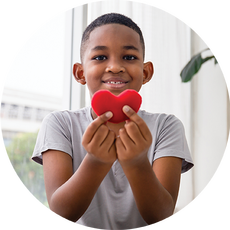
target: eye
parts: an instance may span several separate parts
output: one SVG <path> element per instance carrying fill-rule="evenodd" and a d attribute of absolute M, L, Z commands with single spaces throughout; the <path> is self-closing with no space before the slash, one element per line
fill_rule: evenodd
<path fill-rule="evenodd" d="M 95 60 L 101 61 L 107 59 L 107 57 L 103 55 L 100 55 L 93 58 Z"/>
<path fill-rule="evenodd" d="M 128 55 L 124 56 L 124 59 L 127 60 L 133 60 L 137 59 L 135 56 L 131 55 Z"/>

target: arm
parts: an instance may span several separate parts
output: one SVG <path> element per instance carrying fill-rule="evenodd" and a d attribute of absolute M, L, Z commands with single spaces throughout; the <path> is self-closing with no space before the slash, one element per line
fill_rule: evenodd
<path fill-rule="evenodd" d="M 73 174 L 72 159 L 69 155 L 60 151 L 49 150 L 43 153 L 43 158 L 44 178 L 48 202 L 51 210 L 69 220 L 76 221 L 82 216 L 90 204 L 100 184 L 110 169 L 113 163 L 116 159 L 116 153 L 114 144 L 115 134 L 108 129 L 104 124 L 110 117 L 108 117 L 104 114 L 92 122 L 87 129 L 82 139 L 82 143 L 86 150 L 87 154 L 77 171 Z"/>
<path fill-rule="evenodd" d="M 152 167 L 147 157 L 147 153 L 152 141 L 151 133 L 143 120 L 131 109 L 126 113 L 130 120 L 119 132 L 119 137 L 116 142 L 116 145 L 118 158 L 125 173 L 132 189 L 137 206 L 144 220 L 149 224 L 151 224 L 161 220 L 173 214 L 177 198 L 179 188 L 181 169 L 182 160 L 178 158 L 167 157 L 156 160 Z"/>

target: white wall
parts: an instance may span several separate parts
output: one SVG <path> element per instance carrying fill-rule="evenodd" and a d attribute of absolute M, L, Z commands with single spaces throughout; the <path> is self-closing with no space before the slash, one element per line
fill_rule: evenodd
<path fill-rule="evenodd" d="M 210 60 L 203 65 L 198 73 L 192 81 L 192 106 L 191 104 L 192 112 L 192 149 L 195 166 L 194 171 L 194 195 L 197 196 L 209 182 L 216 170 L 221 160 L 225 150 L 227 138 L 227 97 L 227 90 L 225 81 L 222 73 L 219 64 L 215 65 L 214 60 Z M 198 35 L 193 32 L 192 35 L 192 54 L 195 54 L 207 48 L 207 46 Z M 206 51 L 203 56 L 210 56 L 213 54 L 209 51 Z"/>

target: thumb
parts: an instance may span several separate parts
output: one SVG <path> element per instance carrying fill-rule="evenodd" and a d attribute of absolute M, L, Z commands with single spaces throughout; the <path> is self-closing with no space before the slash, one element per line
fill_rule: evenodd
<path fill-rule="evenodd" d="M 111 117 L 112 119 L 113 113 L 110 111 L 107 112 L 99 116 L 98 118 L 102 123 L 107 122 Z"/>
<path fill-rule="evenodd" d="M 123 108 L 123 112 L 130 118 L 133 116 L 135 116 L 136 112 L 130 107 L 127 105 L 126 104 Z"/>

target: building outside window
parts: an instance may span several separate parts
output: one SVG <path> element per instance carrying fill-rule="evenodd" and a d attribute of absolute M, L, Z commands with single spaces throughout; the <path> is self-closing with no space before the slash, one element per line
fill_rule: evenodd
<path fill-rule="evenodd" d="M 62 103 L 63 99 L 63 83 L 66 76 L 64 71 L 65 59 L 64 55 L 65 45 L 65 25 L 66 17 L 63 15 L 48 23 L 30 39 L 22 50 L 10 71 L 9 75 L 6 80 L 2 96 L 1 107 L 1 122 L 2 134 L 7 153 L 14 168 L 19 177 L 32 194 L 45 205 L 47 205 L 45 192 L 42 166 L 37 165 L 30 159 L 32 154 L 38 132 L 42 121 L 46 115 L 53 111 L 63 109 Z"/>

